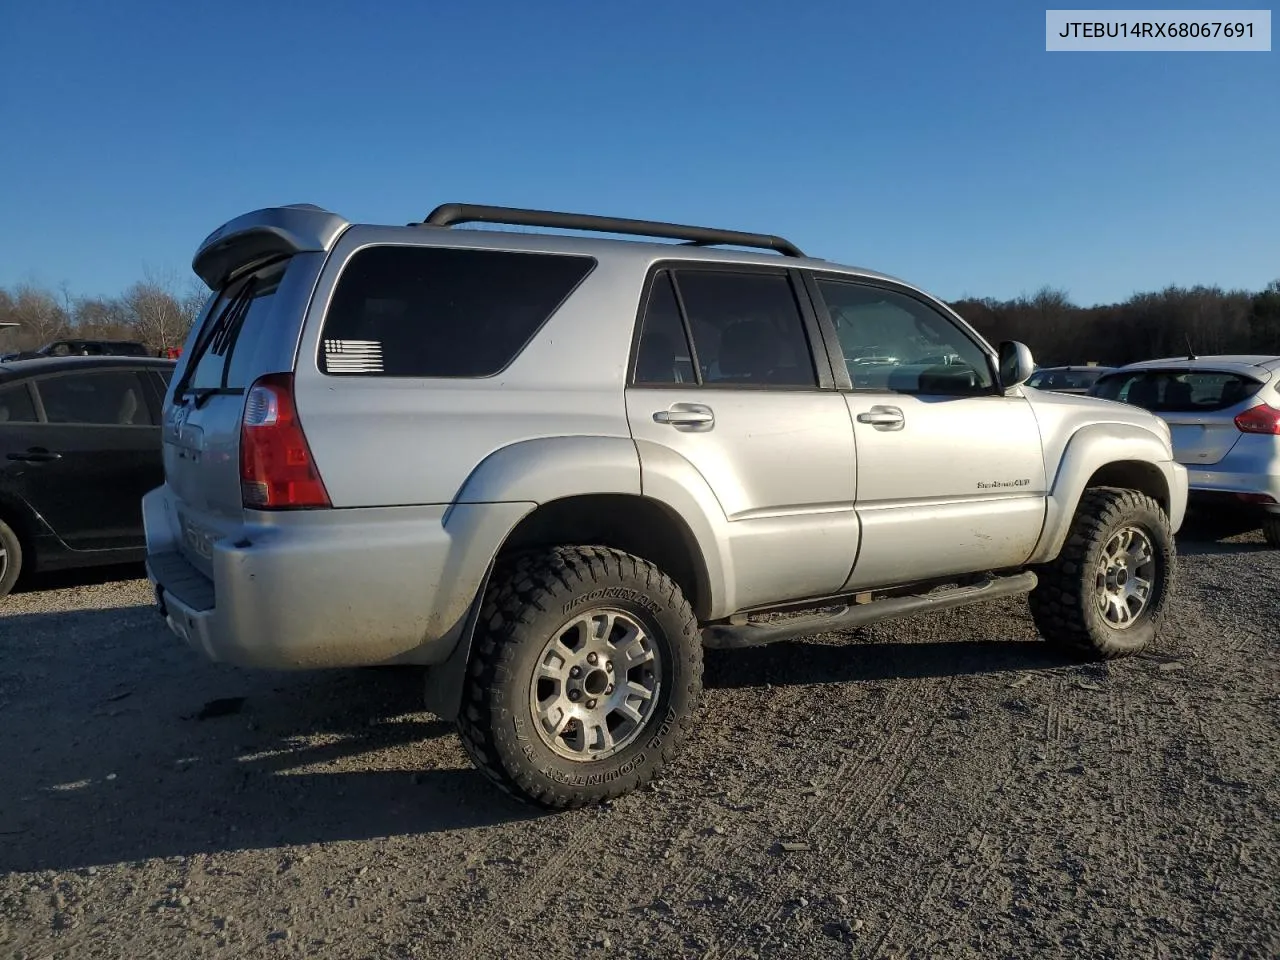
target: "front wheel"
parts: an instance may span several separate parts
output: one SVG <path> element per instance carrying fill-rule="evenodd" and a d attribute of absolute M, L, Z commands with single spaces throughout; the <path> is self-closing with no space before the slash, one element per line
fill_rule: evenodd
<path fill-rule="evenodd" d="M 1171 596 L 1176 567 L 1176 553 L 1168 517 L 1154 499 L 1131 489 L 1095 488 L 1086 491 L 1079 504 L 1067 538 L 1057 558 L 1037 571 L 1041 581 L 1029 598 L 1032 617 L 1044 639 L 1054 645 L 1104 660 L 1136 654 L 1151 644 Z"/>
<path fill-rule="evenodd" d="M 474 763 L 503 789 L 527 802 L 550 808 L 569 808 L 620 796 L 651 780 L 676 752 L 701 690 L 702 646 L 693 611 L 677 585 L 648 561 L 605 547 L 563 547 L 521 556 L 496 571 L 482 610 L 467 672 L 458 727 L 464 747 Z"/>

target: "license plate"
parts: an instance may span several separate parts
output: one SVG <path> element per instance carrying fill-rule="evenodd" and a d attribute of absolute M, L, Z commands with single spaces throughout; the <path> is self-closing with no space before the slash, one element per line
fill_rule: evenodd
<path fill-rule="evenodd" d="M 181 526 L 183 542 L 194 554 L 206 560 L 211 560 L 214 535 L 195 523 L 183 514 L 179 513 L 179 519 Z"/>

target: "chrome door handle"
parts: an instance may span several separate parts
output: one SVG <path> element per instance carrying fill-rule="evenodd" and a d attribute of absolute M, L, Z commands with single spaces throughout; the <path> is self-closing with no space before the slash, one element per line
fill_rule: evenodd
<path fill-rule="evenodd" d="M 653 420 L 658 423 L 681 427 L 708 428 L 714 425 L 714 415 L 711 409 L 703 404 L 674 404 L 666 410 L 658 411 L 653 414 Z"/>
<path fill-rule="evenodd" d="M 22 453 L 12 453 L 8 454 L 7 459 L 20 462 L 33 462 L 38 463 L 55 461 L 61 458 L 62 454 L 49 451 L 43 448 L 32 448 Z"/>
<path fill-rule="evenodd" d="M 873 407 L 871 411 L 858 414 L 857 418 L 858 422 L 879 427 L 889 427 L 900 426 L 905 423 L 905 418 L 901 410 L 895 407 L 879 406 Z"/>

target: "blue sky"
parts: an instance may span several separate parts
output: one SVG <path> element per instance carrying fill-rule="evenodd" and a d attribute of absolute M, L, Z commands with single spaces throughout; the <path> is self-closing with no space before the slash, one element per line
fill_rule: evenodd
<path fill-rule="evenodd" d="M 791 2 L 501 2 L 282 0 L 196 4 L 126 0 L 97 4 L 7 3 L 0 32 L 0 285 L 31 281 L 88 294 L 115 294 L 148 268 L 187 276 L 194 245 L 216 225 L 250 208 L 313 201 L 357 220 L 403 223 L 451 200 L 575 210 L 782 233 L 814 255 L 898 273 L 944 297 L 1017 295 L 1047 284 L 1066 290 L 1079 303 L 1108 302 L 1171 283 L 1259 288 L 1280 275 L 1280 53 L 1046 54 L 1043 5 L 1028 3 Z"/>

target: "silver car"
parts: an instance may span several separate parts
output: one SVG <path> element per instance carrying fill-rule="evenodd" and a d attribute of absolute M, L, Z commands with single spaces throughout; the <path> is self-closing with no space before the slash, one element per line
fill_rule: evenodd
<path fill-rule="evenodd" d="M 1157 414 L 1170 425 L 1175 457 L 1188 468 L 1191 502 L 1203 506 L 1241 508 L 1257 513 L 1269 545 L 1280 548 L 1280 356 L 1223 355 L 1153 360 L 1125 366 L 1101 378 L 1091 391 L 1094 396 L 1133 404 Z"/>

